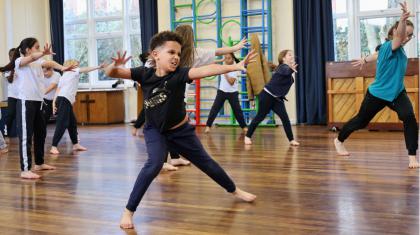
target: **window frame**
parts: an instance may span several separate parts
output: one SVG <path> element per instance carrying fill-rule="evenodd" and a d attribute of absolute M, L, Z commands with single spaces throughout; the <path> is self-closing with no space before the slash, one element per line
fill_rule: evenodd
<path fill-rule="evenodd" d="M 102 16 L 94 17 L 94 0 L 86 0 L 87 6 L 87 15 L 86 19 L 78 19 L 64 20 L 64 32 L 65 32 L 67 25 L 82 24 L 87 24 L 88 31 L 87 35 L 72 35 L 66 36 L 66 32 L 64 36 L 65 59 L 68 59 L 68 52 L 66 46 L 67 40 L 82 39 L 86 39 L 88 44 L 88 66 L 98 66 L 97 40 L 104 39 L 121 38 L 123 43 L 123 48 L 120 49 L 131 53 L 131 35 L 141 35 L 140 28 L 132 30 L 130 24 L 132 19 L 140 19 L 140 15 L 132 13 L 129 6 L 130 0 L 121 0 L 122 4 L 122 15 Z M 84 89 L 96 89 L 111 88 L 111 85 L 115 83 L 116 79 L 108 80 L 99 80 L 99 74 L 97 70 L 89 73 L 89 81 L 86 83 L 79 83 L 79 88 Z M 96 32 L 96 22 L 111 21 L 114 20 L 121 20 L 124 28 L 118 32 Z M 133 82 L 128 81 L 124 83 L 123 87 L 126 88 L 132 86 Z M 129 61 L 126 65 L 127 68 L 131 67 L 131 63 Z M 106 62 L 111 63 L 110 57 Z M 141 46 L 141 41 L 138 42 Z"/>
<path fill-rule="evenodd" d="M 360 0 L 346 0 L 347 9 L 347 13 L 333 14 L 333 20 L 347 18 L 348 22 L 348 60 L 356 59 L 361 57 L 361 43 L 360 24 L 361 20 L 370 19 L 381 18 L 394 17 L 398 17 L 402 14 L 400 8 L 389 9 L 372 11 L 360 11 Z M 418 21 L 417 17 L 420 16 L 420 0 L 407 0 L 408 7 L 414 14 L 415 12 L 415 17 L 411 19 L 415 25 L 414 35 L 418 35 L 418 28 L 420 25 L 416 25 L 417 21 Z M 414 38 L 415 42 L 409 42 L 405 48 L 407 53 L 407 57 L 418 57 L 420 53 L 418 49 L 420 43 L 418 38 Z M 336 54 L 333 60 L 336 60 Z M 336 48 L 333 49 L 336 51 Z M 335 33 L 335 27 L 334 30 Z"/>

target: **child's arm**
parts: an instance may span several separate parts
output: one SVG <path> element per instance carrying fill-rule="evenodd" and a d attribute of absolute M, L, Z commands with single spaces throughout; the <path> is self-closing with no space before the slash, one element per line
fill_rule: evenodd
<path fill-rule="evenodd" d="M 234 85 L 234 84 L 236 80 L 236 78 L 228 76 L 227 74 L 224 74 L 225 79 L 227 80 L 230 85 Z"/>
<path fill-rule="evenodd" d="M 53 114 L 56 114 L 57 110 L 56 103 L 57 94 L 59 93 L 60 89 L 60 87 L 58 87 L 55 94 L 52 104 L 53 108 Z"/>
<path fill-rule="evenodd" d="M 375 53 L 364 57 L 357 60 L 355 60 L 351 63 L 353 66 L 354 67 L 360 67 L 360 71 L 363 68 L 364 64 L 371 62 L 372 62 L 376 61 L 378 57 L 378 53 L 376 51 Z"/>
<path fill-rule="evenodd" d="M 253 49 L 245 58 L 245 59 L 240 62 L 236 64 L 228 65 L 212 64 L 196 68 L 191 68 L 189 71 L 188 75 L 191 80 L 193 80 L 202 79 L 202 78 L 216 75 L 223 74 L 234 71 L 246 71 L 246 70 L 245 66 L 250 63 L 255 61 L 251 59 L 253 59 L 257 54 Z"/>
<path fill-rule="evenodd" d="M 412 14 L 408 11 L 407 7 L 407 3 L 405 0 L 403 3 L 399 3 L 401 7 L 402 12 L 396 32 L 393 37 L 392 44 L 392 49 L 393 51 L 401 47 L 403 42 L 406 38 L 407 37 L 406 32 L 406 26 L 407 20 L 410 16 Z"/>
<path fill-rule="evenodd" d="M 125 58 L 126 54 L 126 50 L 123 54 L 121 58 L 121 55 L 119 51 L 118 50 L 117 55 L 116 59 L 115 57 L 112 58 L 113 62 L 104 69 L 105 73 L 108 77 L 117 78 L 127 79 L 131 79 L 131 70 L 123 67 L 128 60 L 131 59 L 131 55 L 127 58 Z"/>
<path fill-rule="evenodd" d="M 76 68 L 76 66 L 74 65 L 68 66 L 66 67 L 61 65 L 54 61 L 51 60 L 45 61 L 42 63 L 42 66 L 49 68 L 53 68 L 57 70 L 59 70 L 63 72 L 68 71 L 74 71 L 72 70 Z"/>
<path fill-rule="evenodd" d="M 246 38 L 243 38 L 239 43 L 231 47 L 227 47 L 219 48 L 216 49 L 215 54 L 217 56 L 219 56 L 235 52 L 245 47 L 247 40 Z"/>
<path fill-rule="evenodd" d="M 48 88 L 47 86 L 47 90 L 46 88 L 45 94 L 47 94 L 55 89 L 56 89 L 58 84 L 56 83 L 52 83 Z"/>
<path fill-rule="evenodd" d="M 79 73 L 87 73 L 91 72 L 95 70 L 102 69 L 106 67 L 106 65 L 107 64 L 103 63 L 101 65 L 93 67 L 83 67 L 79 69 Z"/>
<path fill-rule="evenodd" d="M 46 55 L 52 55 L 56 54 L 52 52 L 51 47 L 52 46 L 47 43 L 46 43 L 42 52 L 35 52 L 30 55 L 23 57 L 20 61 L 20 66 L 24 66 L 37 60 Z"/>

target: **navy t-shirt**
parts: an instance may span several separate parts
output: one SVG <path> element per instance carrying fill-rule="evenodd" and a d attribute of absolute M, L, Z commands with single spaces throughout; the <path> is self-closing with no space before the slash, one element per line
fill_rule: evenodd
<path fill-rule="evenodd" d="M 294 71 L 287 65 L 285 64 L 280 64 L 275 70 L 272 76 L 272 79 L 265 85 L 265 89 L 267 89 L 273 96 L 281 98 L 284 98 L 287 94 L 290 89 L 291 86 L 294 82 L 292 75 Z"/>
<path fill-rule="evenodd" d="M 144 106 L 146 119 L 146 123 L 158 129 L 161 133 L 166 131 L 183 121 L 186 115 L 186 111 L 184 99 L 185 89 L 186 83 L 190 83 L 191 81 L 188 76 L 189 68 L 183 67 L 178 67 L 175 71 L 164 76 L 160 77 L 155 74 L 156 70 L 153 68 L 147 68 L 142 66 L 131 69 L 131 78 L 139 83 L 143 92 L 144 98 Z"/>

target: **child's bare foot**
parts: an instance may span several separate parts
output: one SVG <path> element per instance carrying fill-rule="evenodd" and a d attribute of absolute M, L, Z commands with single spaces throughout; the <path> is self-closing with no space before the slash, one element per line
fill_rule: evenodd
<path fill-rule="evenodd" d="M 132 136 L 137 136 L 138 132 L 138 129 L 137 128 L 133 128 L 131 132 Z"/>
<path fill-rule="evenodd" d="M 339 141 L 338 138 L 335 138 L 334 140 L 334 144 L 338 155 L 341 156 L 347 156 L 351 155 L 349 153 L 344 146 L 344 143 Z"/>
<path fill-rule="evenodd" d="M 187 160 L 180 158 L 176 159 L 172 159 L 170 160 L 170 164 L 173 166 L 186 166 L 191 164 L 191 162 Z"/>
<path fill-rule="evenodd" d="M 52 154 L 56 155 L 60 154 L 60 153 L 57 148 L 57 147 L 52 146 L 50 150 L 50 154 Z"/>
<path fill-rule="evenodd" d="M 248 130 L 248 129 L 249 128 L 246 127 L 242 128 L 244 134 L 245 133 L 246 134 Z"/>
<path fill-rule="evenodd" d="M 73 147 L 73 150 L 76 151 L 87 151 L 87 148 L 86 148 L 78 143 L 79 144 L 75 144 Z"/>
<path fill-rule="evenodd" d="M 41 178 L 41 176 L 32 172 L 33 171 L 23 171 L 20 173 L 20 177 L 24 179 L 37 179 Z"/>
<path fill-rule="evenodd" d="M 293 146 L 299 146 L 300 144 L 300 143 L 294 140 L 292 140 L 291 142 L 290 140 L 290 145 Z"/>
<path fill-rule="evenodd" d="M 205 131 L 203 132 L 208 133 L 209 133 L 211 129 L 210 128 L 209 126 L 206 126 Z"/>
<path fill-rule="evenodd" d="M 165 162 L 163 165 L 162 169 L 166 171 L 174 171 L 178 170 L 178 167 L 176 167 L 170 164 Z"/>
<path fill-rule="evenodd" d="M 409 168 L 419 168 L 420 166 L 419 162 L 417 160 L 415 155 L 413 156 L 414 155 L 410 155 L 409 158 Z"/>
<path fill-rule="evenodd" d="M 34 167 L 34 171 L 49 170 L 55 170 L 56 168 L 56 167 L 45 164 L 41 164 L 43 165 L 35 165 Z"/>
<path fill-rule="evenodd" d="M 132 212 L 127 209 L 125 209 L 123 213 L 122 217 L 120 221 L 120 228 L 125 229 L 133 229 L 134 227 L 133 220 L 133 216 L 134 212 Z"/>
<path fill-rule="evenodd" d="M 6 147 L 0 150 L 1 155 L 2 154 L 4 154 L 8 152 L 9 151 L 7 147 Z"/>
<path fill-rule="evenodd" d="M 257 196 L 250 193 L 244 191 L 238 188 L 237 187 L 235 192 L 233 192 L 233 194 L 234 196 L 246 202 L 253 202 L 257 197 Z"/>
<path fill-rule="evenodd" d="M 245 145 L 251 145 L 252 143 L 252 142 L 251 138 L 250 138 L 246 136 L 245 135 L 244 140 Z"/>

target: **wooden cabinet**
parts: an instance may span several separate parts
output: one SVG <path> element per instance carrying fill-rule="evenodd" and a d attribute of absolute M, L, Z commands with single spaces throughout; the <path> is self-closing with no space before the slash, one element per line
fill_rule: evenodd
<path fill-rule="evenodd" d="M 77 119 L 78 123 L 83 124 L 106 124 L 123 123 L 125 116 L 124 99 L 124 95 L 123 90 L 93 90 L 89 91 L 78 91 L 76 98 L 76 101 L 73 108 Z"/>
<path fill-rule="evenodd" d="M 376 63 L 367 63 L 361 71 L 358 67 L 353 67 L 350 62 L 327 62 L 326 67 L 326 74 L 328 121 L 328 127 L 336 126 L 340 128 L 345 123 L 358 113 L 360 107 L 366 93 L 368 87 L 374 80 L 376 69 Z M 419 121 L 419 62 L 418 58 L 409 59 L 404 81 L 407 93 L 412 103 L 417 121 Z M 397 114 L 393 111 L 386 107 L 373 118 L 368 127 L 370 129 L 402 130 L 403 126 L 401 121 L 399 121 Z"/>

